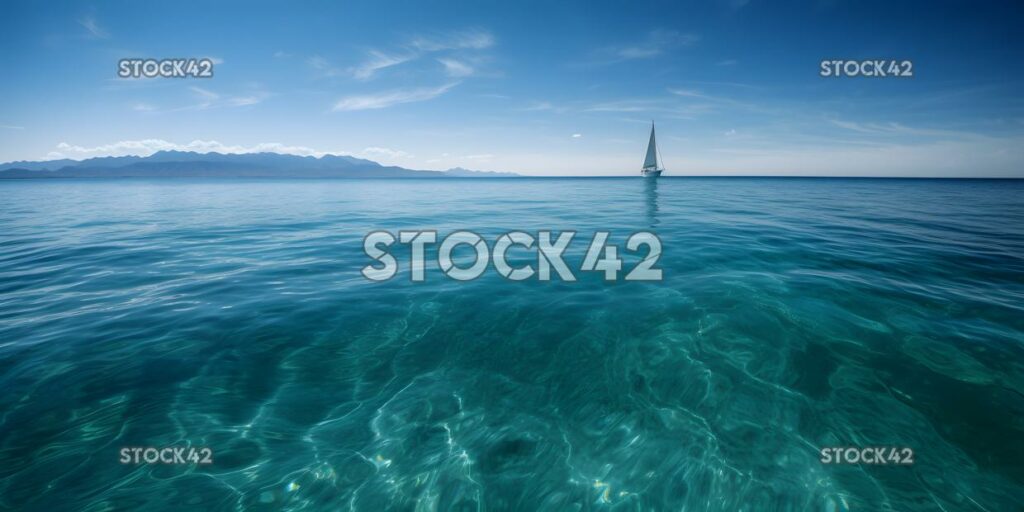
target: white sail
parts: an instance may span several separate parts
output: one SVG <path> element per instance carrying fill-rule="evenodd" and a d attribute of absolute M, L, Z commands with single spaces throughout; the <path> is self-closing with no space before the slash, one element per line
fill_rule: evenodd
<path fill-rule="evenodd" d="M 658 169 L 657 160 L 657 155 L 655 133 L 653 122 L 646 155 L 642 169 Z"/>

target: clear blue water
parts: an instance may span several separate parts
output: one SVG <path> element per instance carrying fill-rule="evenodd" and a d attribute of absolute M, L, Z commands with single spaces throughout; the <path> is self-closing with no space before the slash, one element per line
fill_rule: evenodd
<path fill-rule="evenodd" d="M 0 508 L 32 510 L 713 510 L 718 511 L 1019 510 L 1024 491 L 1024 181 L 737 179 L 582 179 L 335 181 L 29 181 L 0 184 Z M 434 270 L 418 285 L 404 275 L 383 284 L 363 280 L 362 237 L 373 229 L 471 229 L 491 239 L 508 230 L 574 229 L 580 233 L 569 260 L 578 262 L 593 231 L 607 228 L 620 245 L 630 232 L 653 228 L 664 242 L 661 283 L 607 283 L 592 274 L 577 282 L 509 282 L 491 272 L 472 282 L 453 282 Z M 824 465 L 818 459 L 821 446 L 912 446 L 914 466 Z M 120 447 L 186 445 L 211 447 L 213 465 L 125 465 L 118 462 Z"/>

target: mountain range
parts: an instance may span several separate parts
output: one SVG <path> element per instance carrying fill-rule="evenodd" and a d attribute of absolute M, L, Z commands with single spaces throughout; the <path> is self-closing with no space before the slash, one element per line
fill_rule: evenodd
<path fill-rule="evenodd" d="M 385 166 L 373 161 L 344 155 L 304 156 L 266 152 L 237 154 L 184 152 L 180 151 L 160 151 L 148 156 L 97 157 L 78 161 L 67 159 L 44 161 L 19 161 L 0 164 L 0 179 L 53 178 L 182 177 L 251 178 L 437 178 L 460 177 L 516 177 L 515 173 L 479 171 L 456 168 L 443 171 L 414 170 L 396 166 Z"/>

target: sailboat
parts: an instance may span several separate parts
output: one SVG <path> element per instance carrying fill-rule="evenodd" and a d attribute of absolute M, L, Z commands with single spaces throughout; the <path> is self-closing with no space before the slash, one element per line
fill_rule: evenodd
<path fill-rule="evenodd" d="M 655 178 L 661 175 L 664 169 L 659 167 L 658 162 L 658 154 L 655 135 L 655 130 L 653 120 L 651 129 L 649 142 L 644 162 L 641 171 L 641 175 L 646 178 Z"/>

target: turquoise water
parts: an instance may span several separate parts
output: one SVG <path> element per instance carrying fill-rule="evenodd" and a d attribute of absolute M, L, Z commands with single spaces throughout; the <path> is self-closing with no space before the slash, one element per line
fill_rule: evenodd
<path fill-rule="evenodd" d="M 713 510 L 717 511 L 1018 510 L 1024 492 L 1024 181 L 737 179 L 585 179 L 337 181 L 29 181 L 0 184 L 0 508 L 32 510 Z M 633 231 L 651 229 L 663 239 L 663 282 L 606 282 L 589 272 L 578 282 L 508 282 L 492 271 L 472 282 L 455 282 L 428 268 L 426 283 L 410 283 L 407 273 L 382 284 L 362 279 L 362 237 L 373 229 L 472 229 L 493 242 L 502 231 L 577 230 L 568 261 L 578 263 L 594 230 L 609 230 L 618 245 Z M 825 465 L 818 460 L 822 446 L 913 447 L 913 466 Z M 212 465 L 120 464 L 121 447 L 189 445 L 212 449 Z"/>

